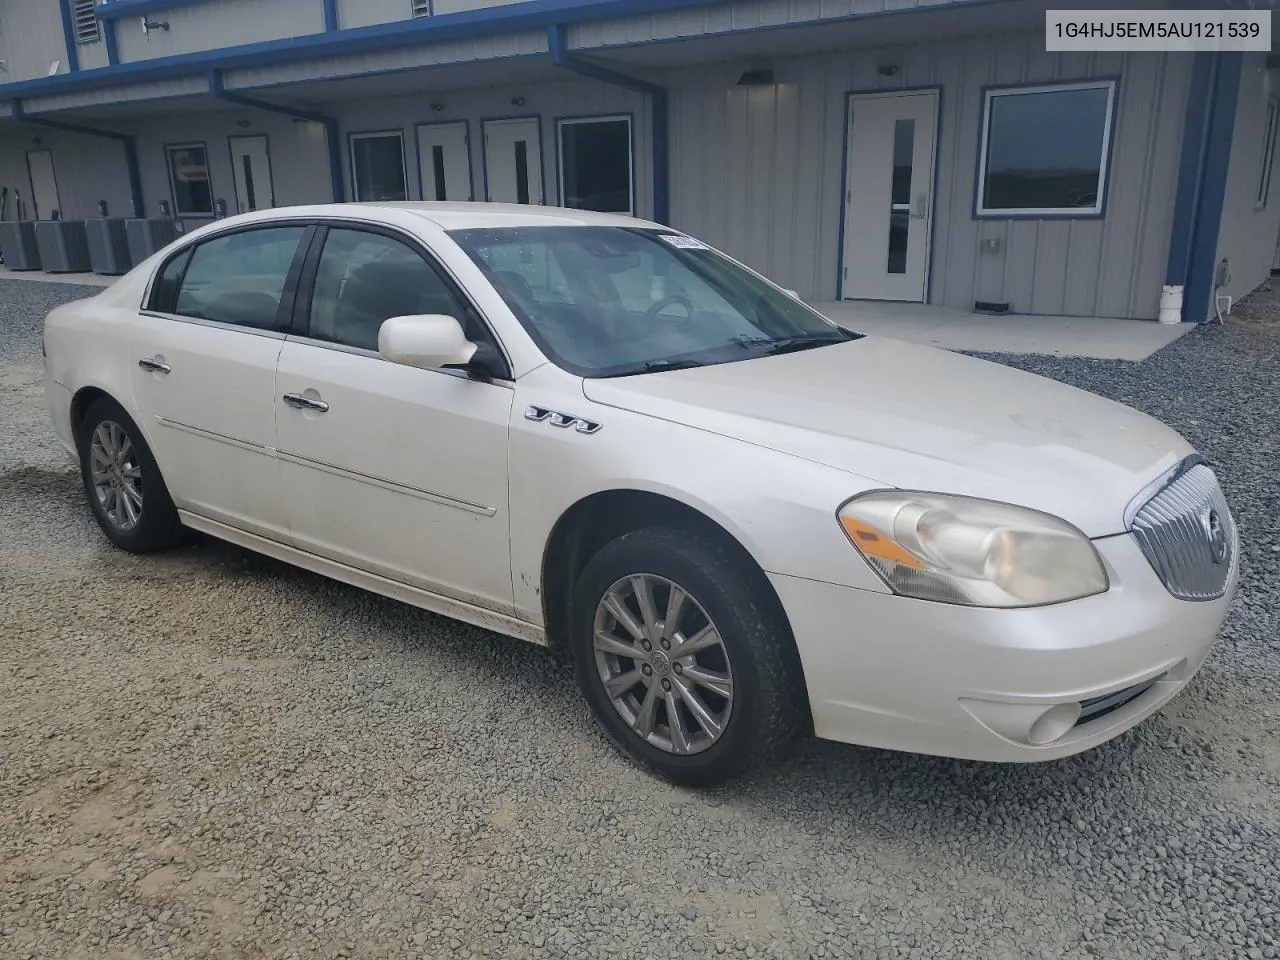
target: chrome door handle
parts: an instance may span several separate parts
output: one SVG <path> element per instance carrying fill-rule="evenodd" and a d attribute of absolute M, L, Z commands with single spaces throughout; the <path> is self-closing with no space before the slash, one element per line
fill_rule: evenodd
<path fill-rule="evenodd" d="M 920 193 L 917 197 L 916 206 L 913 216 L 916 219 L 925 219 L 927 215 L 928 203 L 928 194 L 924 193 Z"/>
<path fill-rule="evenodd" d="M 329 411 L 329 404 L 319 399 L 314 399 L 301 394 L 292 393 L 283 395 L 283 400 L 288 404 L 296 409 L 308 409 L 323 413 Z"/>
<path fill-rule="evenodd" d="M 154 358 L 145 358 L 138 361 L 138 366 L 145 370 L 166 375 L 171 372 L 171 366 L 161 360 Z"/>

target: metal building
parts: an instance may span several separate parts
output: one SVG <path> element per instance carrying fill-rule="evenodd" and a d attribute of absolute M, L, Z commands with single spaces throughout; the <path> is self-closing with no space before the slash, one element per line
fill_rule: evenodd
<path fill-rule="evenodd" d="M 697 234 L 809 298 L 911 301 L 968 309 L 981 302 L 1028 314 L 1156 319 L 1166 287 L 1183 295 L 1183 319 L 1200 322 L 1212 313 L 1216 294 L 1240 297 L 1269 276 L 1280 232 L 1280 186 L 1271 183 L 1280 113 L 1277 60 L 1267 53 L 1082 54 L 1045 52 L 1045 10 L 1089 4 L 1041 0 L 194 0 L 0 0 L 0 190 L 8 189 L 5 216 L 91 218 L 105 199 L 112 214 L 200 221 L 228 212 L 334 199 L 488 199 L 630 211 Z M 1129 0 L 1128 9 L 1171 5 Z"/>

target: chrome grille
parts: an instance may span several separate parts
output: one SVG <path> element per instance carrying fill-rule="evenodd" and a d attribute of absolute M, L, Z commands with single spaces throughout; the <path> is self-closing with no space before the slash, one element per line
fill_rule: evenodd
<path fill-rule="evenodd" d="M 1220 598 L 1224 593 L 1233 567 L 1238 546 L 1235 524 L 1213 471 L 1203 462 L 1189 461 L 1172 480 L 1138 509 L 1131 524 L 1131 530 L 1146 557 L 1171 594 L 1181 600 L 1204 601 Z"/>

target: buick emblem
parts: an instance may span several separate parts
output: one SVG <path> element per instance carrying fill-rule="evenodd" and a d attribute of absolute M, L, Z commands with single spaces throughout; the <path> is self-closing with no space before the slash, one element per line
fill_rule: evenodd
<path fill-rule="evenodd" d="M 1205 518 L 1205 524 L 1211 556 L 1214 563 L 1219 566 L 1226 561 L 1229 547 L 1227 531 L 1218 512 L 1210 508 Z"/>

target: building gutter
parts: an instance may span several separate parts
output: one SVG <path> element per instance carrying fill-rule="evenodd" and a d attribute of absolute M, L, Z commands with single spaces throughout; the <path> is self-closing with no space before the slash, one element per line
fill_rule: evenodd
<path fill-rule="evenodd" d="M 253 109 L 257 109 L 324 125 L 331 176 L 331 192 L 333 203 L 345 202 L 345 190 L 342 169 L 341 140 L 338 120 L 334 117 L 317 112 L 304 110 L 246 96 L 226 90 L 221 71 L 215 70 L 209 74 L 209 95 L 216 99 Z"/>
<path fill-rule="evenodd" d="M 1208 320 L 1215 290 L 1218 265 L 1217 258 L 1227 187 L 1244 55 L 1236 51 L 1197 54 L 1187 115 L 1173 231 L 1166 285 L 1183 280 L 1181 321 L 1201 324 Z"/>
<path fill-rule="evenodd" d="M 145 208 L 141 177 L 135 136 L 51 119 L 25 113 L 20 99 L 13 99 L 11 119 L 17 122 L 91 136 L 115 140 L 121 144 L 124 151 L 134 218 L 145 218 Z"/>
<path fill-rule="evenodd" d="M 666 87 L 606 67 L 573 54 L 568 50 L 565 25 L 555 24 L 547 28 L 549 58 L 554 65 L 567 71 L 605 83 L 643 93 L 649 98 L 651 114 L 652 177 L 653 183 L 653 220 L 666 226 L 670 221 L 669 94 Z"/>

